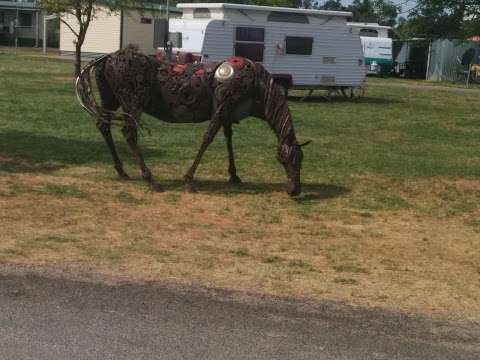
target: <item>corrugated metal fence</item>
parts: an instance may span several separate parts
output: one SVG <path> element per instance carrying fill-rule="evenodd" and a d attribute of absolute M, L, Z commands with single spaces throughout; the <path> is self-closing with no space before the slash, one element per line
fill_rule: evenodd
<path fill-rule="evenodd" d="M 426 79 L 433 81 L 449 81 L 456 82 L 460 81 L 465 82 L 468 75 L 468 70 L 471 64 L 480 64 L 480 42 L 474 42 L 472 41 L 464 42 L 453 40 L 436 40 L 431 43 L 430 58 Z"/>

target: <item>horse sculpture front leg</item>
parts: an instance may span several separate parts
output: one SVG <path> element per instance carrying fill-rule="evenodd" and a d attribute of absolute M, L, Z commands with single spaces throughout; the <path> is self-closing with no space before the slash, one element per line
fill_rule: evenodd
<path fill-rule="evenodd" d="M 232 130 L 232 122 L 228 122 L 224 124 L 224 134 L 226 139 L 227 147 L 228 151 L 229 163 L 228 171 L 230 176 L 229 181 L 231 184 L 241 183 L 241 179 L 237 176 L 233 149 L 232 140 L 233 131 Z"/>
<path fill-rule="evenodd" d="M 185 184 L 185 191 L 190 193 L 195 192 L 193 185 L 193 181 L 194 175 L 204 153 L 208 147 L 215 137 L 222 125 L 225 119 L 225 104 L 221 104 L 216 110 L 215 113 L 210 122 L 207 130 L 204 135 L 202 143 L 195 159 L 193 163 L 187 172 L 184 176 Z"/>

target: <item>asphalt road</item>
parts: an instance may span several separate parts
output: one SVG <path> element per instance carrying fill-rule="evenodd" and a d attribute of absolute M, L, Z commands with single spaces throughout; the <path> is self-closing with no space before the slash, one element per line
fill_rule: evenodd
<path fill-rule="evenodd" d="M 443 360 L 480 359 L 480 324 L 449 322 L 395 312 L 354 308 L 340 303 L 318 303 L 301 300 L 250 296 L 233 292 L 168 284 L 145 284 L 123 283 L 111 285 L 86 281 L 69 280 L 28 272 L 20 274 L 4 273 L 0 267 L 0 360 L 111 359 L 220 359 L 224 360 L 271 359 L 400 359 Z"/>

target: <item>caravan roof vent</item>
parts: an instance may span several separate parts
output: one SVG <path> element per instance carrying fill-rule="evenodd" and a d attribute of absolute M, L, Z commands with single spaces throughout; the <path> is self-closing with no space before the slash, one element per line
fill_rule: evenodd
<path fill-rule="evenodd" d="M 297 13 L 272 11 L 268 16 L 267 20 L 271 22 L 277 22 L 298 23 L 304 23 L 308 24 L 309 23 L 308 16 L 305 14 Z"/>
<path fill-rule="evenodd" d="M 211 14 L 209 9 L 207 8 L 195 8 L 193 14 L 194 18 L 211 18 Z"/>

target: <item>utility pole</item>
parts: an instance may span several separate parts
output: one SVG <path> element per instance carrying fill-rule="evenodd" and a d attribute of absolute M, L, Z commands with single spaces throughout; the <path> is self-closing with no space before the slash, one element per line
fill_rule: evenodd
<path fill-rule="evenodd" d="M 17 1 L 16 13 L 16 17 L 14 25 L 15 46 L 15 54 L 17 53 L 18 45 L 18 36 L 19 18 L 19 10 L 18 3 Z"/>
<path fill-rule="evenodd" d="M 166 23 L 165 42 L 165 49 L 166 55 L 168 60 L 171 61 L 172 55 L 172 45 L 169 38 L 169 15 L 170 17 L 169 10 L 169 0 L 166 0 Z"/>
<path fill-rule="evenodd" d="M 169 28 L 169 0 L 166 0 L 166 6 L 167 6 L 166 10 L 167 26 L 167 31 Z M 168 30 L 167 32 L 167 39 L 168 37 Z"/>

